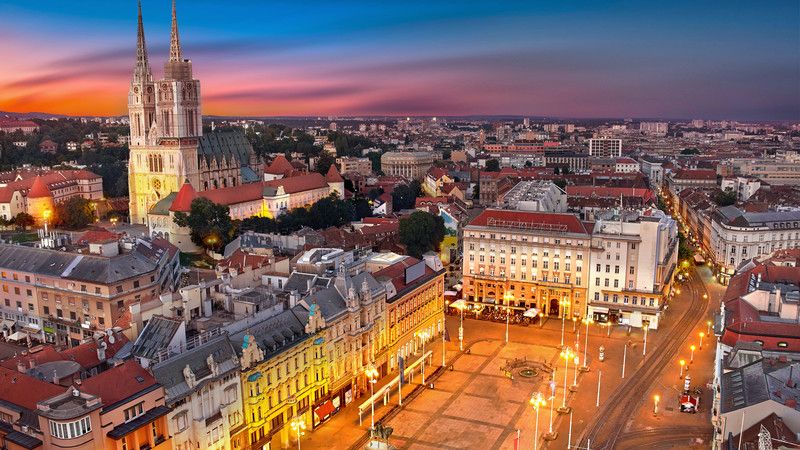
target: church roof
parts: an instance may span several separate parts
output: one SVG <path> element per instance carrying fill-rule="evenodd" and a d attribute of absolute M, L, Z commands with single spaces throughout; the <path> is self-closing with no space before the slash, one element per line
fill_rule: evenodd
<path fill-rule="evenodd" d="M 41 176 L 36 176 L 29 192 L 28 193 L 28 198 L 39 198 L 52 197 L 52 194 L 47 185 L 44 181 Z"/>
<path fill-rule="evenodd" d="M 327 182 L 331 183 L 336 182 L 344 182 L 344 181 L 335 165 L 336 164 L 331 164 L 331 165 L 325 177 Z"/>
<path fill-rule="evenodd" d="M 282 186 L 286 194 L 289 194 L 321 188 L 328 187 L 327 182 L 323 176 L 316 172 L 285 178 L 269 181 L 264 183 L 264 197 L 270 197 L 276 195 L 277 189 Z"/>
<path fill-rule="evenodd" d="M 191 208 L 191 203 L 197 196 L 195 190 L 187 180 L 182 186 L 172 202 L 169 211 L 178 212 L 189 212 Z"/>
<path fill-rule="evenodd" d="M 228 161 L 235 158 L 240 166 L 250 166 L 250 158 L 253 153 L 252 145 L 243 134 L 235 131 L 215 131 L 205 134 L 199 138 L 198 153 L 198 157 L 205 158 L 208 164 L 215 159 L 218 163 L 222 161 Z"/>

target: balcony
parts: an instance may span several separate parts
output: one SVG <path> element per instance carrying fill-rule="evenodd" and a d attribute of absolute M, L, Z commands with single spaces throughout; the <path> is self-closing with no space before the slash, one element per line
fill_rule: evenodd
<path fill-rule="evenodd" d="M 216 421 L 222 419 L 222 412 L 220 409 L 218 412 L 211 416 L 205 419 L 205 426 L 208 427 Z"/>

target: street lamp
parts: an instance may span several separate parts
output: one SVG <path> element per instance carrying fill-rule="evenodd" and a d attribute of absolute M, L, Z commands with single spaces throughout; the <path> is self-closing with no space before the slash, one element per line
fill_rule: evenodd
<path fill-rule="evenodd" d="M 505 339 L 505 343 L 508 344 L 509 340 L 509 329 L 510 307 L 509 309 L 510 304 L 514 299 L 513 293 L 507 292 L 504 295 L 504 299 L 506 311 L 506 324 Z"/>
<path fill-rule="evenodd" d="M 566 402 L 566 393 L 568 389 L 567 385 L 568 379 L 568 365 L 570 361 L 575 355 L 570 347 L 566 347 L 565 349 L 560 352 L 560 356 L 565 360 L 564 387 L 564 391 L 563 395 L 562 406 L 558 408 L 558 412 L 564 414 L 569 412 L 570 408 L 567 407 Z"/>
<path fill-rule="evenodd" d="M 466 301 L 463 299 L 458 299 L 449 306 L 456 308 L 460 311 L 459 338 L 460 351 L 463 351 L 463 334 L 464 336 L 463 327 L 463 319 L 464 309 L 466 309 L 467 305 Z"/>
<path fill-rule="evenodd" d="M 563 299 L 559 302 L 560 308 L 560 312 L 562 316 L 561 339 L 561 345 L 560 343 L 561 348 L 564 348 L 564 338 L 565 324 L 566 312 L 566 308 L 569 304 L 565 297 L 564 299 Z"/>
<path fill-rule="evenodd" d="M 539 411 L 540 407 L 546 405 L 546 402 L 540 392 L 538 392 L 531 397 L 530 402 L 536 412 L 535 434 L 534 437 L 534 450 L 538 450 L 538 443 L 539 437 L 538 433 L 539 425 Z"/>
<path fill-rule="evenodd" d="M 43 211 L 44 227 L 44 231 L 46 235 L 48 232 L 48 222 L 51 216 L 52 212 L 50 209 L 46 209 Z"/>
<path fill-rule="evenodd" d="M 660 398 L 660 396 L 656 394 L 655 396 L 654 394 L 654 415 L 657 415 L 658 413 L 658 409 Z"/>
<path fill-rule="evenodd" d="M 690 359 L 690 363 L 693 363 L 693 358 L 694 352 L 696 348 L 696 346 L 692 344 L 690 347 L 691 353 Z"/>
<path fill-rule="evenodd" d="M 306 428 L 305 421 L 301 417 L 297 417 L 291 421 L 291 426 L 292 430 L 297 434 L 297 446 L 298 450 L 300 450 L 300 438 L 305 434 L 304 431 Z"/>
<path fill-rule="evenodd" d="M 643 334 L 644 334 L 643 341 L 643 356 L 646 356 L 647 338 L 650 323 L 649 320 L 643 320 L 642 322 Z"/>
<path fill-rule="evenodd" d="M 371 428 L 374 428 L 375 425 L 374 420 L 374 385 L 377 381 L 377 377 L 379 374 L 376 368 L 371 364 L 365 369 L 365 375 L 369 378 L 371 397 Z"/>
<path fill-rule="evenodd" d="M 682 379 L 683 377 L 683 370 L 686 363 L 684 359 L 682 359 L 679 361 L 680 369 L 679 379 Z"/>
<path fill-rule="evenodd" d="M 707 334 L 710 335 L 711 335 L 711 331 L 712 321 L 708 320 L 710 321 L 707 321 Z"/>
<path fill-rule="evenodd" d="M 424 331 L 419 331 L 414 334 L 422 340 L 422 368 L 421 372 L 422 380 L 422 384 L 425 385 L 425 342 L 430 336 L 428 332 L 423 330 Z"/>
<path fill-rule="evenodd" d="M 540 320 L 540 328 L 543 328 L 544 324 L 544 313 L 542 312 L 541 311 L 538 315 L 538 316 Z"/>
<path fill-rule="evenodd" d="M 577 382 L 578 370 L 578 366 L 580 363 L 580 357 L 576 355 L 574 358 L 574 363 L 575 367 L 574 372 L 574 377 L 573 384 L 570 389 L 573 392 L 577 390 Z"/>
<path fill-rule="evenodd" d="M 705 337 L 705 333 L 701 331 L 699 334 L 700 340 L 699 349 L 702 350 L 702 346 L 704 335 Z"/>
<path fill-rule="evenodd" d="M 589 325 L 595 323 L 591 317 L 587 316 L 581 321 L 586 325 L 585 332 L 585 340 L 584 351 L 583 362 L 584 360 L 583 366 L 579 369 L 584 372 L 590 371 L 587 363 L 587 358 L 588 338 L 589 332 L 588 334 Z"/>

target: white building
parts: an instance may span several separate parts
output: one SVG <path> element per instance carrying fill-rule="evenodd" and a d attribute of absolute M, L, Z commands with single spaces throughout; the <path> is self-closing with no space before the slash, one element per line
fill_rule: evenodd
<path fill-rule="evenodd" d="M 726 281 L 734 273 L 736 268 L 744 261 L 769 254 L 777 250 L 795 248 L 800 247 L 800 211 L 760 212 L 761 213 L 744 212 L 733 206 L 718 208 L 711 221 L 711 257 L 716 264 L 722 281 Z"/>
<path fill-rule="evenodd" d="M 660 188 L 663 184 L 664 180 L 664 173 L 663 162 L 653 159 L 643 157 L 639 159 L 640 169 L 647 177 L 651 188 L 656 189 Z"/>
<path fill-rule="evenodd" d="M 201 335 L 193 342 L 195 346 L 153 366 L 152 372 L 158 382 L 164 387 L 165 403 L 171 410 L 168 414 L 169 428 L 172 434 L 173 448 L 180 449 L 200 448 L 218 450 L 232 449 L 231 431 L 236 431 L 244 422 L 242 403 L 242 390 L 239 373 L 240 365 L 234 349 L 226 334 Z"/>
<path fill-rule="evenodd" d="M 527 181 L 521 181 L 504 195 L 502 201 L 505 208 L 523 211 L 558 212 L 566 212 L 567 208 L 567 197 L 566 192 L 550 181 L 544 180 L 529 180 Z"/>
<path fill-rule="evenodd" d="M 651 135 L 662 136 L 666 135 L 668 131 L 668 122 L 641 122 L 639 128 L 640 132 Z"/>
<path fill-rule="evenodd" d="M 589 139 L 589 155 L 599 157 L 620 157 L 622 148 L 622 139 L 593 138 L 595 139 Z"/>
<path fill-rule="evenodd" d="M 620 173 L 631 173 L 640 171 L 640 166 L 638 162 L 632 158 L 626 157 L 619 157 L 621 158 L 616 158 L 615 163 L 614 171 Z"/>
<path fill-rule="evenodd" d="M 591 252 L 588 310 L 595 320 L 603 322 L 610 320 L 640 328 L 649 321 L 649 328 L 656 329 L 662 312 L 670 294 L 672 277 L 677 265 L 678 255 L 677 222 L 659 210 L 646 210 L 641 212 L 624 212 L 610 211 L 599 215 L 592 232 L 592 248 L 602 250 Z"/>
<path fill-rule="evenodd" d="M 720 187 L 722 191 L 731 191 L 736 192 L 738 201 L 746 201 L 760 189 L 761 185 L 761 181 L 755 179 L 743 177 L 735 177 L 731 178 L 726 178 L 721 181 Z"/>

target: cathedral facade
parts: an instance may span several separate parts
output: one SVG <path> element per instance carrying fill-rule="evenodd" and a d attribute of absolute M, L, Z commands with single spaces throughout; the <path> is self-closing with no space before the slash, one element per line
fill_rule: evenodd
<path fill-rule="evenodd" d="M 138 15 L 136 62 L 128 94 L 128 107 L 130 126 L 129 189 L 130 223 L 147 224 L 147 213 L 153 205 L 171 193 L 177 192 L 187 180 L 196 191 L 236 186 L 261 180 L 262 168 L 250 144 L 242 134 L 235 132 L 214 132 L 204 135 L 202 125 L 200 81 L 193 78 L 191 61 L 183 57 L 179 38 L 176 8 L 173 0 L 170 51 L 162 79 L 155 81 L 149 64 L 140 3 Z"/>

